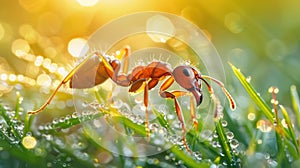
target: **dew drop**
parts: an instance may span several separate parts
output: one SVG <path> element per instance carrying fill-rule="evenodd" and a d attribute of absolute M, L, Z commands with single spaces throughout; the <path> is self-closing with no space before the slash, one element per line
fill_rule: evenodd
<path fill-rule="evenodd" d="M 214 138 L 218 138 L 218 134 L 215 132 L 214 131 L 213 136 Z"/>
<path fill-rule="evenodd" d="M 216 141 L 212 141 L 211 144 L 213 148 L 217 148 L 218 146 L 218 142 Z"/>
<path fill-rule="evenodd" d="M 53 118 L 52 124 L 56 125 L 57 123 L 58 125 L 59 121 L 56 117 L 54 120 Z"/>
<path fill-rule="evenodd" d="M 260 139 L 258 139 L 257 142 L 257 144 L 262 144 L 264 142 Z"/>
<path fill-rule="evenodd" d="M 253 121 L 256 117 L 255 113 L 252 113 L 250 112 L 247 117 L 250 121 Z"/>
<path fill-rule="evenodd" d="M 15 124 L 19 121 L 18 120 L 14 118 L 14 119 L 11 120 L 12 123 Z"/>
<path fill-rule="evenodd" d="M 288 125 L 285 119 L 283 119 L 282 118 L 281 123 L 284 128 L 288 128 Z M 274 121 L 276 121 L 275 119 Z"/>
<path fill-rule="evenodd" d="M 265 153 L 265 157 L 264 155 L 265 159 L 269 160 L 267 159 L 270 159 L 270 154 L 269 153 Z"/>
<path fill-rule="evenodd" d="M 154 131 L 152 132 L 157 132 L 159 127 L 157 123 L 154 123 L 149 125 L 150 130 Z"/>
<path fill-rule="evenodd" d="M 239 146 L 239 142 L 235 139 L 231 139 L 230 142 L 230 146 L 233 148 L 237 148 Z"/>
<path fill-rule="evenodd" d="M 251 76 L 248 76 L 246 79 L 246 80 L 249 84 L 251 80 Z"/>
<path fill-rule="evenodd" d="M 65 116 L 64 118 L 63 116 L 59 118 L 59 122 L 63 123 L 64 121 L 65 123 Z"/>
<path fill-rule="evenodd" d="M 82 103 L 82 107 L 86 108 L 87 107 L 89 106 L 89 103 L 85 101 L 83 102 Z"/>
<path fill-rule="evenodd" d="M 40 125 L 39 127 L 38 125 L 38 130 L 43 131 L 44 130 L 44 126 Z"/>
<path fill-rule="evenodd" d="M 48 162 L 46 166 L 48 167 L 52 167 L 52 163 L 50 162 Z"/>
<path fill-rule="evenodd" d="M 71 116 L 73 116 L 71 117 L 75 119 L 79 117 L 79 113 L 77 112 L 74 112 L 74 114 L 73 112 Z"/>
<path fill-rule="evenodd" d="M 222 120 L 221 123 L 223 127 L 226 127 L 228 124 L 226 120 Z"/>
<path fill-rule="evenodd" d="M 72 119 L 71 118 L 71 115 L 66 115 L 65 119 L 68 120 Z"/>
<path fill-rule="evenodd" d="M 278 166 L 278 164 L 275 160 L 271 159 L 270 159 L 266 162 L 268 163 L 270 167 L 274 168 Z"/>
<path fill-rule="evenodd" d="M 227 132 L 226 133 L 226 137 L 230 140 L 234 138 L 234 134 L 230 131 L 229 131 Z"/>
<path fill-rule="evenodd" d="M 202 158 L 201 153 L 197 151 L 198 152 L 194 152 L 194 155 L 197 161 L 198 159 L 198 161 L 202 160 Z"/>

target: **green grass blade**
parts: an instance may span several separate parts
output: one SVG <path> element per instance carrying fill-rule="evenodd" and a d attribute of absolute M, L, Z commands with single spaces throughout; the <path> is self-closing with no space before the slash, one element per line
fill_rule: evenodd
<path fill-rule="evenodd" d="M 241 83 L 244 87 L 252 99 L 267 118 L 268 119 L 269 119 L 273 124 L 274 120 L 273 114 L 270 108 L 262 98 L 255 90 L 252 86 L 246 79 L 244 75 L 240 72 L 240 69 L 237 69 L 234 65 L 230 64 L 233 71 L 236 76 Z"/>
<path fill-rule="evenodd" d="M 300 103 L 299 96 L 297 92 L 297 89 L 295 85 L 292 85 L 290 89 L 291 93 L 292 104 L 295 114 L 296 117 L 298 130 L 300 130 Z"/>
<path fill-rule="evenodd" d="M 222 150 L 225 156 L 226 162 L 229 164 L 227 165 L 231 165 L 232 159 L 233 157 L 231 153 L 231 148 L 229 144 L 228 140 L 225 134 L 225 132 L 220 120 L 219 120 L 216 125 L 216 131 L 218 135 L 218 139 L 222 148 Z"/>
<path fill-rule="evenodd" d="M 296 137 L 295 134 L 292 124 L 292 123 L 288 114 L 288 113 L 284 107 L 285 106 L 279 105 L 279 107 L 280 107 L 286 123 L 288 128 L 288 133 L 290 134 L 291 140 L 293 143 L 298 154 L 299 154 L 299 150 Z"/>

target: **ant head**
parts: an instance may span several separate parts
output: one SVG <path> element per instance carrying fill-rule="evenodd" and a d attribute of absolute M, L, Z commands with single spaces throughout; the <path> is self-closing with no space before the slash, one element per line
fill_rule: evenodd
<path fill-rule="evenodd" d="M 190 66 L 186 65 L 182 65 L 184 66 L 179 66 L 174 69 L 173 71 L 173 75 L 176 82 L 182 87 L 191 92 L 194 96 L 196 100 L 197 104 L 197 106 L 201 104 L 203 98 L 202 95 L 201 84 L 201 80 L 199 75 L 200 73 L 195 69 Z"/>

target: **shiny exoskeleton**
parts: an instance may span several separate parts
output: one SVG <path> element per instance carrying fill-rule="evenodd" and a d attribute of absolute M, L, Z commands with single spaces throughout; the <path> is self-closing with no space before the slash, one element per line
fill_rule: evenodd
<path fill-rule="evenodd" d="M 198 107 L 201 103 L 203 98 L 202 89 L 202 80 L 208 88 L 208 91 L 213 95 L 214 93 L 212 88 L 205 79 L 211 80 L 217 83 L 222 89 L 229 100 L 231 109 L 235 109 L 235 102 L 229 93 L 221 82 L 209 76 L 201 75 L 199 71 L 190 65 L 181 65 L 174 68 L 173 71 L 168 63 L 156 61 L 144 66 L 138 66 L 132 69 L 130 74 L 128 71 L 130 48 L 126 47 L 115 56 L 105 56 L 97 52 L 93 53 L 84 61 L 77 66 L 69 73 L 55 90 L 46 102 L 45 104 L 35 111 L 29 112 L 31 114 L 35 114 L 41 111 L 49 104 L 60 87 L 65 83 L 70 82 L 70 87 L 78 89 L 89 88 L 100 84 L 109 79 L 118 85 L 126 87 L 129 87 L 129 92 L 135 92 L 144 91 L 144 98 L 143 100 L 146 111 L 145 125 L 147 137 L 150 135 L 148 116 L 148 107 L 149 101 L 148 95 L 149 91 L 155 87 L 161 82 L 159 94 L 162 98 L 174 99 L 175 111 L 181 124 L 184 135 L 186 132 L 186 128 L 180 106 L 177 100 L 178 97 L 183 96 L 190 96 L 190 114 L 195 128 L 198 129 L 198 124 L 195 113 L 194 101 Z M 180 90 L 168 91 L 168 89 L 174 82 L 178 83 L 184 90 Z M 186 149 L 191 152 L 187 144 L 185 136 L 183 140 Z M 124 56 L 123 69 L 120 73 L 121 65 L 121 60 Z M 213 100 L 218 101 L 218 98 Z"/>

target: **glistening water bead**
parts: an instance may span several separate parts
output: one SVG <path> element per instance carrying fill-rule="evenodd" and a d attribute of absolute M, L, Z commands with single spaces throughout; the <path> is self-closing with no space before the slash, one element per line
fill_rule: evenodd
<path fill-rule="evenodd" d="M 230 142 L 230 144 L 231 148 L 235 149 L 236 148 L 239 146 L 239 142 L 235 139 L 231 139 Z"/>
<path fill-rule="evenodd" d="M 227 139 L 231 140 L 232 139 L 234 138 L 234 134 L 232 132 L 228 131 L 227 133 L 226 131 L 226 135 Z"/>

